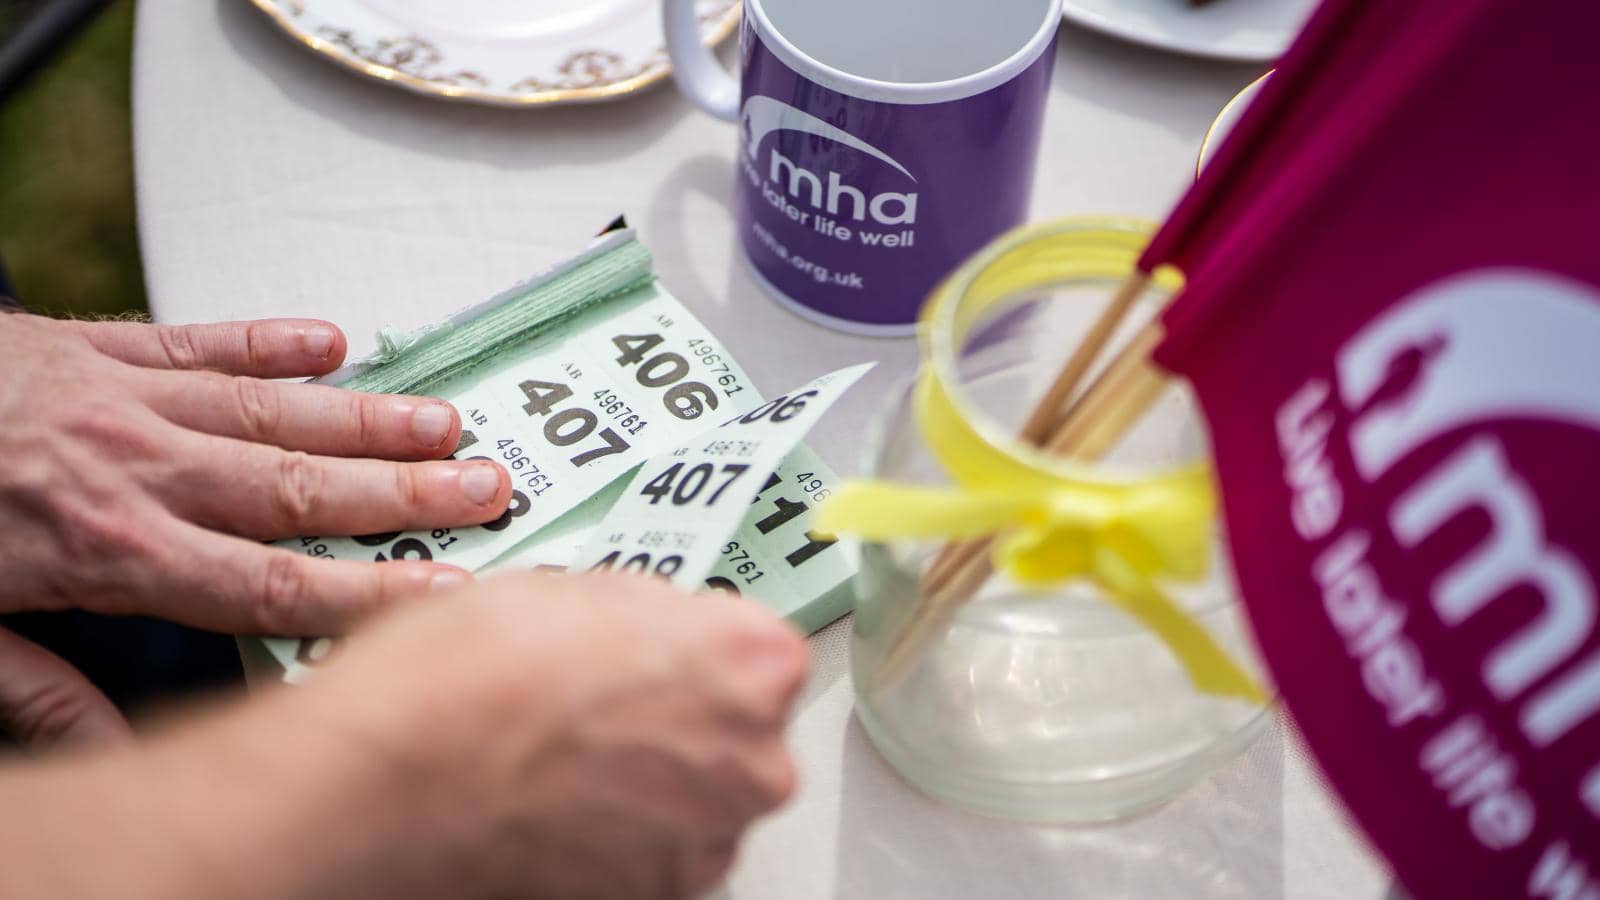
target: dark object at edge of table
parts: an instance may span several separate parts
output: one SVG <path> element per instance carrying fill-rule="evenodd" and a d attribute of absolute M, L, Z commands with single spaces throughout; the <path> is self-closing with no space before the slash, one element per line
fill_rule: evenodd
<path fill-rule="evenodd" d="M 0 103 L 19 87 L 94 16 L 109 4 L 110 0 L 47 0 L 24 19 L 12 35 L 0 36 Z"/>

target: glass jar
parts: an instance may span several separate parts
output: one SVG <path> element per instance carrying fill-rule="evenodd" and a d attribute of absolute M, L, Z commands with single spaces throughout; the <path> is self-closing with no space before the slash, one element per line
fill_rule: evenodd
<path fill-rule="evenodd" d="M 1269 706 L 1198 691 L 1169 647 L 1086 580 L 1030 590 L 996 574 L 927 641 L 908 665 L 884 667 L 892 645 L 923 598 L 925 577 L 942 545 L 931 540 L 864 544 L 852 646 L 857 716 L 884 757 L 921 790 L 959 806 L 990 815 L 1054 823 L 1102 821 L 1128 815 L 1167 800 L 1243 750 L 1266 727 Z M 931 355 L 924 365 L 944 365 L 951 398 L 976 429 L 1002 442 L 1016 432 L 1118 280 L 1110 272 L 1132 270 L 1136 248 L 1102 272 L 1039 277 L 1025 286 L 1036 299 L 1010 301 L 987 309 L 1000 334 L 976 321 L 962 332 L 979 336 L 943 360 Z M 1186 387 L 1176 380 L 1092 472 L 1108 478 L 1129 478 L 1207 457 L 1205 425 Z M 1263 684 L 1265 676 L 1236 597 L 1219 537 L 1208 577 L 1193 584 L 1160 585 L 1245 672 Z M 865 467 L 872 480 L 946 488 L 950 481 L 922 439 L 910 388 L 894 396 L 883 414 Z M 1121 228 L 1147 235 L 1149 226 L 1103 221 L 1061 223 L 1002 239 L 1001 245 L 1089 228 Z M 1148 319 L 1155 306 L 1147 303 L 1132 317 Z"/>

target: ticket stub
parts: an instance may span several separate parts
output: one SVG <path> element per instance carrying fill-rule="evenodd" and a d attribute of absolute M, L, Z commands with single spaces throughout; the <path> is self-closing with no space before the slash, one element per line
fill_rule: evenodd
<path fill-rule="evenodd" d="M 607 513 L 621 497 L 629 482 L 627 478 L 619 478 L 611 485 L 483 568 L 479 574 L 490 575 L 503 571 L 526 570 L 567 570 Z"/>
<path fill-rule="evenodd" d="M 774 472 L 767 476 L 736 530 L 722 546 L 717 560 L 698 588 L 739 594 L 761 603 L 809 633 L 819 629 L 850 610 L 854 597 L 848 583 L 858 569 L 858 561 L 850 555 L 850 546 L 816 533 L 811 526 L 815 507 L 830 495 L 839 479 L 830 467 L 803 443 L 790 452 Z M 485 567 L 484 573 L 518 570 L 568 570 L 631 482 L 625 478 Z"/>
<path fill-rule="evenodd" d="M 769 478 L 815 423 L 873 365 L 868 363 L 833 372 L 765 403 L 645 462 L 572 565 L 577 571 L 612 570 L 659 575 L 685 587 L 698 587 L 724 557 L 745 575 L 753 575 L 756 562 L 747 554 L 730 553 L 727 541 L 759 495 L 773 486 Z M 760 522 L 763 534 L 774 531 L 805 508 L 791 502 Z M 787 556 L 797 566 L 826 547 L 815 540 Z"/>
<path fill-rule="evenodd" d="M 850 555 L 852 547 L 815 532 L 811 526 L 815 508 L 834 491 L 839 478 L 815 452 L 803 444 L 795 448 L 772 473 L 762 480 L 761 487 L 736 530 L 723 542 L 716 562 L 703 586 L 740 594 L 758 601 L 810 634 L 847 612 L 854 598 L 849 581 L 858 570 L 858 561 Z"/>
<path fill-rule="evenodd" d="M 483 526 L 344 538 L 300 537 L 280 544 L 314 556 L 368 560 L 417 559 L 449 563 L 471 571 L 478 570 L 596 494 L 643 461 L 701 433 L 715 417 L 746 413 L 760 401 L 749 379 L 718 340 L 671 295 L 653 285 L 631 296 L 587 310 L 538 342 L 444 386 L 437 394 L 455 404 L 463 417 L 463 435 L 456 457 L 492 459 L 509 469 L 514 486 L 510 507 L 501 519 Z"/>
<path fill-rule="evenodd" d="M 312 674 L 316 663 L 325 658 L 333 650 L 334 642 L 332 638 L 304 638 L 263 637 L 258 640 L 283 670 L 281 681 L 291 684 L 299 684 Z"/>

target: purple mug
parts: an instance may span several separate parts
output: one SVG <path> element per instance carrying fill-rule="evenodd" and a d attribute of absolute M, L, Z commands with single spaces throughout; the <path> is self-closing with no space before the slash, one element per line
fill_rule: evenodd
<path fill-rule="evenodd" d="M 741 80 L 736 84 L 699 40 L 694 0 L 663 0 L 668 45 L 679 87 L 701 110 L 740 125 L 737 183 L 739 239 L 756 278 L 783 305 L 808 319 L 845 331 L 886 336 L 912 334 L 919 309 L 932 288 L 965 258 L 1027 217 L 1062 0 L 746 0 L 740 51 Z"/>

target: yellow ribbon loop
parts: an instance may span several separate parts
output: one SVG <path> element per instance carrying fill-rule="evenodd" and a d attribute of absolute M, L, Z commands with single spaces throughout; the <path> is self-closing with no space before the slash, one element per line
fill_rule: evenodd
<path fill-rule="evenodd" d="M 953 274 L 932 296 L 921 317 L 924 363 L 914 396 L 914 412 L 925 443 L 953 483 L 949 489 L 866 481 L 845 483 L 818 511 L 817 529 L 879 542 L 897 539 L 966 539 L 995 535 L 994 567 L 1022 586 L 1044 586 L 1079 578 L 1091 580 L 1118 606 L 1167 644 L 1198 690 L 1265 704 L 1264 689 L 1220 648 L 1208 632 L 1157 587 L 1159 580 L 1192 581 L 1205 577 L 1212 553 L 1216 503 L 1209 467 L 1199 463 L 1144 478 L 1114 481 L 1085 466 L 1072 464 L 1021 444 L 963 406 L 956 388 L 956 357 L 971 328 L 1017 296 L 1051 286 L 1088 281 L 1118 282 L 1131 272 L 1150 228 L 1121 221 L 1100 229 L 1070 222 L 1019 231 L 996 242 Z M 1182 281 L 1173 271 L 1158 272 L 1156 285 L 1174 291 Z"/>
<path fill-rule="evenodd" d="M 1135 571 L 1153 577 L 1194 580 L 1205 576 L 1212 550 L 1211 533 L 1214 505 L 1208 472 L 1198 465 L 1181 473 L 1118 487 L 1102 497 L 1085 497 L 1082 491 L 1062 491 L 1059 486 L 1046 497 L 1048 504 L 1036 517 L 1012 521 L 1013 532 L 996 549 L 996 567 L 1023 585 L 1046 585 L 1086 575 L 1105 582 L 1096 549 L 1108 550 Z"/>

